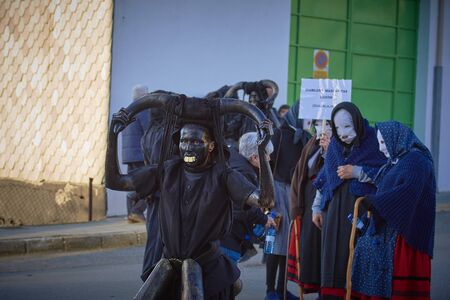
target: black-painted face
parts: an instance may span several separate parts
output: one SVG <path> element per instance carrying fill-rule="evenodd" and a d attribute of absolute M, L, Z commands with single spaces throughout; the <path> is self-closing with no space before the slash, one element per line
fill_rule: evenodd
<path fill-rule="evenodd" d="M 180 140 L 179 147 L 180 153 L 186 165 L 190 168 L 196 168 L 204 166 L 209 162 L 210 155 L 214 148 L 214 143 L 211 138 L 206 128 L 202 126 L 193 124 L 187 124 L 181 129 L 180 136 Z"/>

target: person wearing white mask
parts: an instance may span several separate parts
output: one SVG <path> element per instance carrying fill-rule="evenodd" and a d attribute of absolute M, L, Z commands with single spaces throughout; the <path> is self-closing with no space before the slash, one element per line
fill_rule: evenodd
<path fill-rule="evenodd" d="M 300 235 L 298 240 L 294 239 L 291 231 L 291 238 L 289 247 L 288 264 L 288 279 L 298 283 L 302 288 L 304 294 L 320 292 L 320 270 L 321 248 L 321 231 L 313 224 L 311 206 L 315 196 L 316 192 L 313 182 L 323 165 L 324 161 L 324 157 L 328 147 L 332 133 L 331 122 L 320 120 L 312 120 L 312 124 L 315 129 L 315 133 L 305 146 L 297 163 L 291 183 L 290 198 L 290 206 L 289 210 L 291 219 L 297 218 L 297 224 Z M 301 268 L 298 271 L 296 262 L 293 258 L 299 259 Z M 298 243 L 298 254 L 296 243 Z M 322 122 L 326 122 L 324 127 Z"/>
<path fill-rule="evenodd" d="M 411 129 L 396 121 L 388 121 L 376 124 L 379 149 L 388 159 L 374 179 L 377 189 L 376 194 L 367 196 L 362 203 L 372 214 L 369 227 L 357 242 L 353 261 L 352 280 L 352 295 L 357 299 L 430 299 L 431 260 L 433 256 L 436 206 L 436 185 L 432 155 L 425 145 L 419 140 Z"/>
<path fill-rule="evenodd" d="M 385 163 L 386 159 L 378 148 L 378 143 L 375 131 L 362 116 L 357 106 L 349 102 L 342 102 L 333 109 L 331 117 L 332 136 L 325 159 L 324 165 L 314 183 L 318 191 L 312 207 L 314 224 L 322 230 L 321 277 L 321 287 L 320 291 L 322 299 L 332 298 L 333 299 L 345 297 L 346 271 L 349 252 L 348 246 L 351 229 L 351 224 L 348 220 L 349 214 L 353 212 L 354 203 L 357 197 L 373 194 L 376 189 L 371 180 L 376 174 L 381 166 Z"/>

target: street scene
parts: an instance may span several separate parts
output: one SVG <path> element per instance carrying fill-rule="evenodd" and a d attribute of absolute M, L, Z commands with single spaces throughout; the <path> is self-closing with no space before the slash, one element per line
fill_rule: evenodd
<path fill-rule="evenodd" d="M 39 255 L 4 257 L 0 259 L 0 299 L 49 299 L 118 299 L 132 299 L 139 289 L 142 283 L 138 277 L 142 266 L 144 247 L 134 247 L 116 249 L 69 253 L 43 253 Z M 448 281 L 450 266 L 450 258 L 448 254 L 450 250 L 450 212 L 442 212 L 437 214 L 436 225 L 436 242 L 435 255 L 432 265 L 432 299 L 443 300 L 447 299 L 450 288 Z M 239 265 L 243 282 L 243 290 L 237 299 L 260 299 L 264 297 L 265 286 L 261 274 L 265 273 L 261 250 L 259 250 L 257 255 L 246 262 Z M 288 288 L 297 295 L 299 294 L 296 284 L 289 283 Z M 305 299 L 317 299 L 317 294 L 305 295 Z"/>
<path fill-rule="evenodd" d="M 443 0 L 230 0 L 226 1 L 182 0 L 155 1 L 95 0 L 2 0 L 0 10 L 0 299 L 154 299 L 213 300 L 244 299 L 285 300 L 319 299 L 324 300 L 416 300 L 449 298 L 450 242 L 450 122 L 450 2 Z"/>

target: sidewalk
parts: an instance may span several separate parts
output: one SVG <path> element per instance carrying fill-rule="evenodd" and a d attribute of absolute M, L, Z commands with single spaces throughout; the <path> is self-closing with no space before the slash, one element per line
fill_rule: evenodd
<path fill-rule="evenodd" d="M 146 239 L 146 229 L 145 224 L 128 224 L 126 217 L 112 217 L 101 221 L 85 223 L 55 225 L 39 226 L 25 226 L 14 228 L 0 228 L 0 257 L 12 255 L 22 255 L 46 252 L 53 252 L 76 251 L 127 247 L 145 245 Z"/>
<path fill-rule="evenodd" d="M 11 228 L 0 228 L 0 257 L 41 253 L 50 252 L 63 252 L 102 249 L 120 248 L 145 245 L 146 239 L 146 229 L 145 224 L 129 224 L 124 216 L 120 217 L 111 217 L 101 221 L 84 223 L 38 226 L 26 226 Z M 436 210 L 438 212 L 450 211 L 450 204 L 438 204 Z"/>

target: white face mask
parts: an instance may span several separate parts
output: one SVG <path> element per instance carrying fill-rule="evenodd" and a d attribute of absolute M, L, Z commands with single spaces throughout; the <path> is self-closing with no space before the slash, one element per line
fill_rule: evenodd
<path fill-rule="evenodd" d="M 380 131 L 378 129 L 377 133 L 377 137 L 379 145 L 379 151 L 383 153 L 387 158 L 390 158 L 390 155 L 388 151 L 384 140 L 382 136 Z"/>
<path fill-rule="evenodd" d="M 326 120 L 325 131 L 326 132 L 322 132 L 322 121 L 316 121 L 315 123 L 314 121 L 314 126 L 316 133 L 316 138 L 319 139 L 323 133 L 325 133 L 330 139 L 332 135 L 332 129 L 330 124 L 328 120 L 327 122 Z"/>
<path fill-rule="evenodd" d="M 357 135 L 354 128 L 353 121 L 351 115 L 347 110 L 341 109 L 335 114 L 334 118 L 334 122 L 339 139 L 343 142 L 347 144 L 351 144 L 356 137 Z"/>

